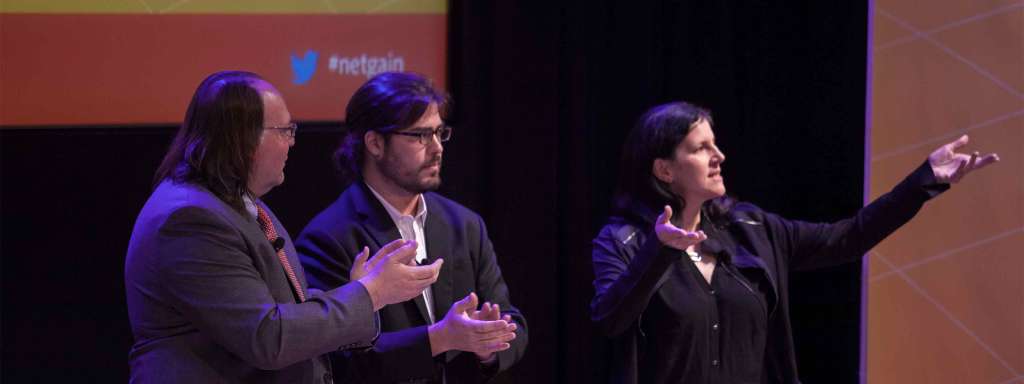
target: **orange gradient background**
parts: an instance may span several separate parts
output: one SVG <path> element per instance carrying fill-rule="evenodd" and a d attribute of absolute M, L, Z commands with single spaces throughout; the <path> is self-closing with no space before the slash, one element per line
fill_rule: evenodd
<path fill-rule="evenodd" d="M 204 5 L 198 0 L 175 8 L 178 13 L 153 14 L 125 12 L 64 14 L 48 9 L 11 9 L 21 3 L 6 4 L 0 19 L 0 127 L 163 124 L 180 122 L 194 89 L 207 74 L 228 68 L 258 72 L 282 91 L 295 120 L 340 120 L 348 97 L 368 78 L 363 75 L 341 75 L 328 69 L 329 56 L 349 57 L 368 56 L 402 56 L 405 70 L 423 73 L 443 87 L 445 81 L 447 18 L 445 12 L 422 12 L 342 13 L 278 14 L 255 12 L 275 10 L 266 8 L 243 14 L 226 14 L 207 9 L 200 13 L 189 13 L 188 6 Z M 294 85 L 290 56 L 302 57 L 308 49 L 318 53 L 316 69 L 309 83 Z"/>
<path fill-rule="evenodd" d="M 875 0 L 873 14 L 873 57 L 871 86 L 870 199 L 886 192 L 926 158 L 932 150 L 966 133 L 971 140 L 965 151 L 997 152 L 1003 161 L 973 174 L 925 206 L 915 219 L 870 252 L 866 282 L 868 291 L 866 381 L 873 384 L 898 383 L 1003 384 L 1024 383 L 1024 156 L 1024 1 L 941 0 L 937 1 Z"/>

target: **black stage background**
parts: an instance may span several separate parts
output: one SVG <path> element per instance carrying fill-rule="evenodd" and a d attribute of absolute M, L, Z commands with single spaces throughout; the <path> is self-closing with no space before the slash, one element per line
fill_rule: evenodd
<path fill-rule="evenodd" d="M 530 345 L 525 359 L 498 381 L 522 383 L 591 382 L 606 368 L 604 345 L 587 318 L 591 290 L 590 242 L 607 215 L 621 141 L 637 116 L 653 104 L 684 98 L 712 109 L 720 144 L 728 158 L 723 171 L 731 194 L 788 217 L 812 220 L 837 220 L 862 205 L 868 5 L 864 3 L 793 1 L 782 5 L 658 0 L 649 2 L 578 1 L 569 3 L 453 1 L 450 16 L 449 86 L 455 101 L 455 138 L 446 146 L 443 193 L 484 215 L 513 299 L 530 321 Z M 131 343 L 123 290 L 123 261 L 134 218 L 150 192 L 153 174 L 176 127 L 66 127 L 0 130 L 2 177 L 2 378 L 4 382 L 119 382 L 127 377 L 126 355 Z M 793 285 L 793 310 L 801 373 L 805 383 L 853 383 L 858 381 L 860 270 L 860 264 L 800 275 Z M 303 124 L 286 170 L 288 181 L 265 197 L 293 236 L 340 192 L 328 158 L 339 136 L 332 122 Z"/>

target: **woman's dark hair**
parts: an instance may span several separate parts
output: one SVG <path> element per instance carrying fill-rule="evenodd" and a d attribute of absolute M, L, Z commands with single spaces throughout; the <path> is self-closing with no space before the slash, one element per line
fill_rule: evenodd
<path fill-rule="evenodd" d="M 658 215 L 666 204 L 676 212 L 681 212 L 684 204 L 683 198 L 672 191 L 669 185 L 656 178 L 651 170 L 656 159 L 670 159 L 674 157 L 676 147 L 696 125 L 703 120 L 713 124 L 711 113 L 707 110 L 682 101 L 659 105 L 647 110 L 638 120 L 626 139 L 621 157 L 617 188 L 615 193 L 614 210 L 619 215 L 637 215 L 636 209 L 641 208 L 648 214 Z M 709 201 L 701 210 L 716 220 L 727 211 L 729 202 L 726 197 Z"/>
<path fill-rule="evenodd" d="M 196 90 L 187 109 L 185 119 L 155 175 L 155 184 L 168 180 L 180 183 L 194 183 L 204 187 L 239 212 L 245 212 L 243 197 L 248 191 L 247 185 L 255 153 L 263 128 L 263 102 L 255 83 L 263 80 L 258 74 L 239 71 L 223 71 L 212 74 L 202 81 Z"/>
<path fill-rule="evenodd" d="M 361 179 L 361 173 L 364 160 L 364 137 L 367 131 L 376 131 L 384 134 L 407 128 L 418 121 L 432 104 L 436 104 L 442 119 L 448 115 L 449 99 L 444 92 L 437 90 L 429 80 L 419 74 L 403 72 L 385 72 L 375 76 L 362 85 L 353 95 L 348 103 L 343 127 L 344 135 L 338 148 L 334 154 L 335 163 L 343 179 L 347 182 Z"/>

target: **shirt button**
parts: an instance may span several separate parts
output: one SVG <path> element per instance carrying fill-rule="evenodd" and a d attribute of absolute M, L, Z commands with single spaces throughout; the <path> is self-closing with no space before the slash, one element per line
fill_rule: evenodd
<path fill-rule="evenodd" d="M 712 329 L 717 331 L 719 329 L 719 325 L 720 324 L 716 323 L 712 325 Z"/>
<path fill-rule="evenodd" d="M 711 364 L 716 367 L 719 366 L 720 363 L 719 360 L 715 359 L 716 360 L 712 360 Z"/>

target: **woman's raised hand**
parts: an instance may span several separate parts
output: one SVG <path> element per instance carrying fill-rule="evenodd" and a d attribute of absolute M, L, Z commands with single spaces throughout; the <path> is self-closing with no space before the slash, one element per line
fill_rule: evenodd
<path fill-rule="evenodd" d="M 662 214 L 656 219 L 655 228 L 656 235 L 661 243 L 665 245 L 679 250 L 684 251 L 691 246 L 699 243 L 707 239 L 707 237 L 704 232 L 699 230 L 692 232 L 681 229 L 672 224 L 671 219 L 673 213 L 671 207 L 666 205 Z"/>
<path fill-rule="evenodd" d="M 1000 161 L 998 155 L 994 153 L 987 154 L 982 156 L 976 151 L 969 155 L 961 153 L 955 151 L 967 144 L 969 139 L 967 135 L 963 135 L 958 139 L 950 143 L 943 145 L 931 153 L 928 158 L 929 163 L 938 182 L 943 183 L 957 183 L 966 175 L 975 170 L 980 169 L 993 163 Z"/>

